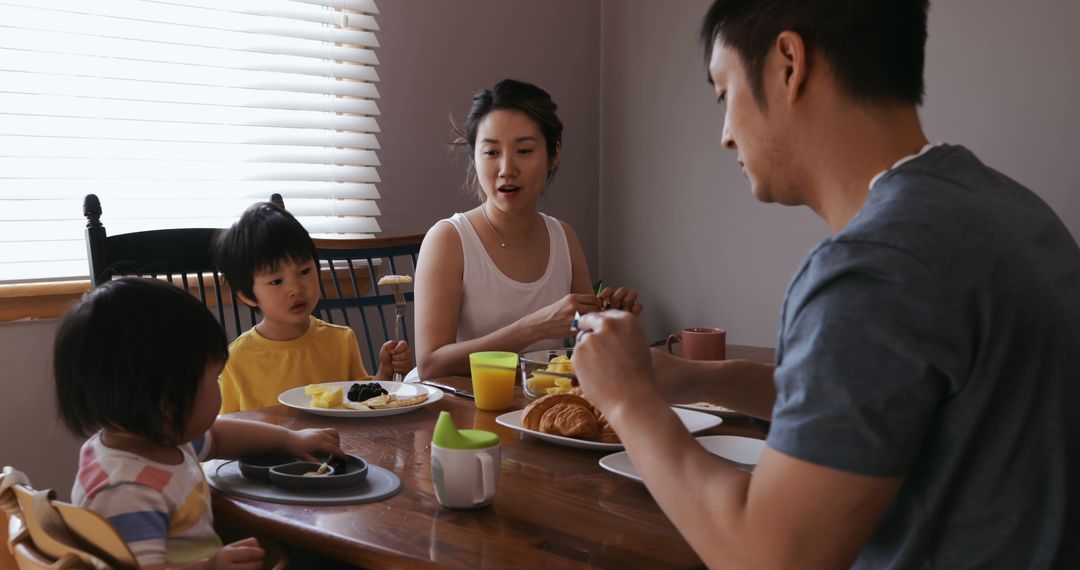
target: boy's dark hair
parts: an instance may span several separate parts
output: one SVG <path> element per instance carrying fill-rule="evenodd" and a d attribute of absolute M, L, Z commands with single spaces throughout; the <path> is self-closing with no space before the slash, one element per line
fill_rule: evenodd
<path fill-rule="evenodd" d="M 304 227 L 285 209 L 271 202 L 260 202 L 249 207 L 233 225 L 218 236 L 215 245 L 215 263 L 233 289 L 256 301 L 253 289 L 254 274 L 263 270 L 274 271 L 280 261 L 289 260 L 298 264 L 316 260 L 317 252 L 313 241 Z"/>
<path fill-rule="evenodd" d="M 714 44 L 717 39 L 740 56 L 756 100 L 764 107 L 763 67 L 767 55 L 781 31 L 794 31 L 803 38 L 809 55 L 817 51 L 829 62 L 841 89 L 855 99 L 874 102 L 898 102 L 922 104 L 924 89 L 923 77 L 927 28 L 928 0 L 716 0 L 705 16 L 701 32 L 706 62 L 710 61 Z"/>
<path fill-rule="evenodd" d="M 536 122 L 545 140 L 545 146 L 549 160 L 553 159 L 562 139 L 563 125 L 556 112 L 558 107 L 546 91 L 533 84 L 512 79 L 502 79 L 492 89 L 479 91 L 474 94 L 471 107 L 461 126 L 453 125 L 453 130 L 456 137 L 452 144 L 457 146 L 464 145 L 468 153 L 468 183 L 475 184 L 475 166 L 473 162 L 477 133 L 479 124 L 486 115 L 495 110 L 514 110 L 522 112 Z M 548 171 L 548 181 L 554 177 L 556 169 Z"/>
<path fill-rule="evenodd" d="M 171 419 L 171 434 L 184 434 L 207 363 L 227 360 L 228 347 L 223 329 L 203 304 L 187 292 L 164 281 L 149 279 L 125 278 L 108 282 L 90 291 L 64 317 L 57 334 L 54 347 L 54 375 L 59 412 L 66 426 L 75 434 L 86 436 L 102 428 L 111 428 L 139 435 L 161 445 L 172 445 L 165 423 Z"/>

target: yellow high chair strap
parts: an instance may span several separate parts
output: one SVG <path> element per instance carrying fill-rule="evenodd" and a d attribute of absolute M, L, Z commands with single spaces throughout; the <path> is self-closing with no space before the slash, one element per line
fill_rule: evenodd
<path fill-rule="evenodd" d="M 110 568 L 110 565 L 99 557 L 87 551 L 81 541 L 70 532 L 63 520 L 50 503 L 52 496 L 52 491 L 37 491 L 23 484 L 12 486 L 24 523 L 29 533 L 31 542 L 38 551 L 59 563 L 77 558 L 83 567 L 98 569 Z"/>
<path fill-rule="evenodd" d="M 95 547 L 99 552 L 112 560 L 116 565 L 129 568 L 136 568 L 138 564 L 134 556 L 126 543 L 112 525 L 105 519 L 97 513 L 85 508 L 55 500 L 50 503 L 56 510 L 69 530 L 79 538 Z"/>
<path fill-rule="evenodd" d="M 13 491 L 13 487 L 18 484 L 27 485 L 29 484 L 27 477 L 21 472 L 9 466 L 5 466 L 0 474 L 0 509 L 6 512 L 10 515 L 17 515 L 19 508 L 18 501 Z"/>

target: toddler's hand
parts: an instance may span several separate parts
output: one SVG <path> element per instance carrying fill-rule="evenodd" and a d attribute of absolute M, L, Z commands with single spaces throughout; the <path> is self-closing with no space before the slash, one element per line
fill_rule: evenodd
<path fill-rule="evenodd" d="M 414 365 L 414 360 L 411 348 L 407 342 L 403 341 L 388 341 L 382 345 L 379 355 L 380 363 L 379 369 L 377 375 L 386 378 L 390 378 L 394 372 L 405 374 L 411 371 Z"/>
<path fill-rule="evenodd" d="M 246 570 L 261 570 L 265 554 L 255 538 L 249 538 L 226 545 L 216 552 L 209 560 L 209 567 L 213 569 Z"/>
<path fill-rule="evenodd" d="M 306 429 L 294 431 L 290 431 L 286 441 L 285 450 L 290 455 L 309 461 L 323 462 L 329 454 L 345 459 L 346 455 L 340 447 L 340 439 L 337 430 L 332 428 L 321 428 L 319 429 Z"/>

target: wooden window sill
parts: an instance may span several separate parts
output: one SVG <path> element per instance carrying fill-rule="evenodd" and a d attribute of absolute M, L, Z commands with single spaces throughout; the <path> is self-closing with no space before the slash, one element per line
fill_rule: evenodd
<path fill-rule="evenodd" d="M 59 318 L 90 289 L 90 280 L 83 280 L 0 285 L 0 323 L 16 321 L 51 319 Z M 360 294 L 365 294 L 370 288 L 368 267 L 361 264 L 353 268 Z M 337 297 L 334 279 L 327 268 L 323 267 L 320 272 L 327 297 L 332 299 Z M 353 294 L 353 283 L 348 271 L 339 269 L 335 273 L 338 284 L 346 295 Z M 208 307 L 217 307 L 212 277 L 204 276 L 204 284 Z M 191 275 L 188 289 L 194 296 L 199 297 L 197 278 Z M 222 288 L 223 305 L 231 306 L 231 297 L 227 285 Z M 179 277 L 174 277 L 174 284 L 183 287 Z"/>
<path fill-rule="evenodd" d="M 86 280 L 0 285 L 0 323 L 24 320 L 52 319 L 61 317 L 90 287 L 90 281 Z"/>

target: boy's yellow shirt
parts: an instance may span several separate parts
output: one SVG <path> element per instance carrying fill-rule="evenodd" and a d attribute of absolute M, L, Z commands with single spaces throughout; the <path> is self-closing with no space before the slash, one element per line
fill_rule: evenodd
<path fill-rule="evenodd" d="M 300 338 L 286 341 L 274 341 L 261 336 L 254 327 L 233 341 L 229 348 L 229 358 L 219 378 L 222 395 L 222 413 L 272 406 L 278 404 L 278 395 L 286 390 L 314 383 L 333 381 L 361 380 L 370 378 L 361 361 L 359 346 L 351 328 L 326 323 L 312 316 L 309 328 Z"/>

